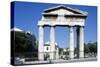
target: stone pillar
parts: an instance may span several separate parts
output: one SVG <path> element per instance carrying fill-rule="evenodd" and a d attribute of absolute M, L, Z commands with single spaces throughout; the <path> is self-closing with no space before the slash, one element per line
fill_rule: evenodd
<path fill-rule="evenodd" d="M 38 51 L 38 60 L 44 60 L 44 31 L 43 26 L 39 26 L 39 38 Z"/>
<path fill-rule="evenodd" d="M 50 59 L 53 60 L 54 60 L 55 56 L 55 27 L 51 26 L 50 33 Z"/>
<path fill-rule="evenodd" d="M 70 33 L 69 38 L 69 52 L 70 50 L 69 55 L 70 59 L 73 59 L 74 57 L 74 32 L 73 27 L 69 27 L 69 35 Z"/>
<path fill-rule="evenodd" d="M 59 49 L 60 48 L 56 47 L 56 59 L 59 59 Z"/>
<path fill-rule="evenodd" d="M 80 27 L 79 30 L 79 56 L 80 58 L 84 58 L 84 27 Z"/>

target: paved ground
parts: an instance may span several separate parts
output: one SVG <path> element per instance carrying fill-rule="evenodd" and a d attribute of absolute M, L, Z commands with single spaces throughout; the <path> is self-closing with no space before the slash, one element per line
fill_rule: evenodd
<path fill-rule="evenodd" d="M 95 57 L 91 57 L 93 58 L 87 58 L 75 59 L 63 60 L 61 59 L 57 60 L 53 60 L 49 61 L 51 60 L 45 61 L 34 61 L 28 62 L 30 61 L 27 62 L 22 63 L 25 65 L 34 64 L 32 65 L 41 64 L 48 64 L 61 63 L 67 63 L 76 62 L 80 62 L 93 61 L 97 61 L 97 58 Z"/>

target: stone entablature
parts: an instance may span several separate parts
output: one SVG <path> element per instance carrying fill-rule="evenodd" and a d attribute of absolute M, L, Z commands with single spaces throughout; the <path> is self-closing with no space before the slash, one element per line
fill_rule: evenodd
<path fill-rule="evenodd" d="M 84 26 L 85 24 L 85 20 L 87 16 L 87 12 L 83 12 L 83 11 L 77 9 L 73 9 L 69 7 L 67 7 L 60 5 L 62 6 L 59 6 L 45 10 L 42 14 L 42 17 L 38 24 L 39 25 L 52 25 L 50 26 L 55 25 L 61 25 L 74 26 Z"/>

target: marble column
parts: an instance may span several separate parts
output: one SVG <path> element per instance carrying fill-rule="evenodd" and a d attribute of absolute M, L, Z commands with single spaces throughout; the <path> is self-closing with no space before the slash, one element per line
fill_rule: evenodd
<path fill-rule="evenodd" d="M 73 59 L 74 57 L 74 32 L 73 27 L 69 27 L 69 35 L 70 33 L 69 38 L 69 55 L 70 59 Z"/>
<path fill-rule="evenodd" d="M 44 31 L 43 26 L 39 26 L 39 38 L 38 51 L 38 60 L 44 60 Z"/>
<path fill-rule="evenodd" d="M 55 59 L 55 27 L 53 26 L 51 26 L 50 33 L 50 59 L 53 60 Z"/>
<path fill-rule="evenodd" d="M 56 53 L 56 59 L 59 59 L 59 48 L 57 48 Z"/>
<path fill-rule="evenodd" d="M 84 58 L 84 27 L 80 27 L 79 30 L 79 56 L 80 58 Z"/>

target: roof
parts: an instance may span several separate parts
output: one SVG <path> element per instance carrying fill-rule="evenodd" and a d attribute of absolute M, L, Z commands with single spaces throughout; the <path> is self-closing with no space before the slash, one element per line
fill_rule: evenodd
<path fill-rule="evenodd" d="M 12 31 L 17 31 L 22 32 L 24 31 L 18 28 L 15 27 L 10 30 Z"/>
<path fill-rule="evenodd" d="M 77 14 L 87 16 L 88 13 L 80 10 L 78 9 L 74 9 L 69 7 L 63 6 L 65 5 L 62 5 L 58 6 L 50 8 L 44 10 L 44 13 L 48 13 L 54 11 L 61 9 L 67 10 L 74 13 L 75 14 Z"/>
<path fill-rule="evenodd" d="M 46 46 L 50 46 L 50 42 L 47 42 L 43 45 Z M 54 44 L 57 46 L 57 43 Z"/>

